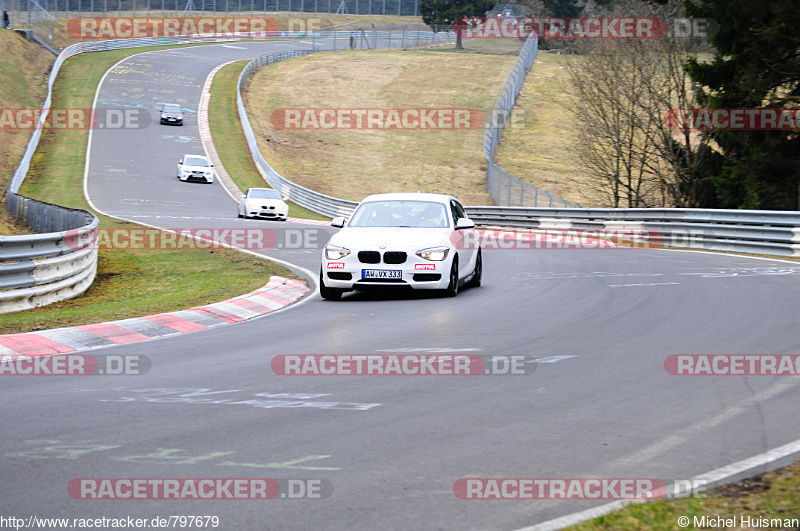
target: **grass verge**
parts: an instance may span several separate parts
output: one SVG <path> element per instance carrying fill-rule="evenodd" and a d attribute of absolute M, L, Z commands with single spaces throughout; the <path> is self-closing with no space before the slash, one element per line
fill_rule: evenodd
<path fill-rule="evenodd" d="M 99 251 L 98 279 L 84 295 L 75 299 L 37 309 L 1 316 L 3 334 L 74 325 L 172 311 L 215 302 L 251 291 L 265 284 L 270 275 L 293 276 L 287 269 L 274 263 L 225 249 L 205 250 L 140 250 L 117 249 Z M 32 162 L 32 169 L 21 190 L 25 195 L 74 208 L 90 209 L 82 193 L 82 187 L 88 132 L 84 130 L 47 130 L 42 137 L 42 142 Z M 72 58 L 64 65 L 54 88 L 53 106 L 59 108 L 91 108 L 96 87 L 105 71 L 121 58 L 147 50 L 137 49 L 87 54 Z M 100 226 L 104 229 L 140 227 L 101 216 Z"/>
<path fill-rule="evenodd" d="M 214 144 L 225 169 L 236 184 L 243 191 L 250 187 L 269 187 L 254 164 L 243 133 L 236 104 L 236 89 L 240 73 L 249 61 L 245 60 L 228 65 L 217 72 L 212 83 L 208 112 L 210 128 L 212 132 Z M 328 218 L 289 202 L 289 216 L 294 217 L 321 220 L 328 220 Z"/>
<path fill-rule="evenodd" d="M 612 531 L 620 529 L 638 529 L 659 530 L 720 528 L 725 529 L 797 529 L 796 525 L 786 525 L 785 519 L 800 518 L 800 460 L 792 466 L 720 487 L 694 497 L 674 500 L 663 500 L 640 504 L 633 504 L 614 512 L 569 528 L 576 531 Z M 714 521 L 734 519 L 733 525 L 715 525 L 702 520 L 703 516 Z M 777 525 L 752 525 L 762 519 L 777 519 Z M 682 517 L 688 518 L 688 525 L 682 527 L 678 520 Z M 749 517 L 749 526 L 742 516 Z"/>
<path fill-rule="evenodd" d="M 540 50 L 522 88 L 496 157 L 496 162 L 506 171 L 525 182 L 586 207 L 607 207 L 607 195 L 583 169 L 577 149 L 577 133 L 569 118 L 568 107 L 570 86 L 565 65 L 569 62 L 586 60 L 584 56 L 558 54 Z"/>

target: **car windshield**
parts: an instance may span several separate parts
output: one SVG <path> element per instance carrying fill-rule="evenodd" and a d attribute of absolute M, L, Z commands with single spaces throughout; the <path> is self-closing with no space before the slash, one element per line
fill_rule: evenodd
<path fill-rule="evenodd" d="M 187 156 L 184 161 L 184 165 L 191 166 L 209 167 L 210 163 L 205 159 L 200 157 L 192 156 Z"/>
<path fill-rule="evenodd" d="M 403 227 L 426 228 L 448 227 L 445 205 L 436 202 L 409 200 L 372 201 L 360 205 L 352 217 L 348 225 L 350 227 Z"/>
<path fill-rule="evenodd" d="M 179 114 L 181 113 L 181 109 L 179 105 L 173 104 L 166 104 L 163 108 L 162 112 L 167 113 L 175 113 Z"/>
<path fill-rule="evenodd" d="M 251 189 L 249 193 L 249 198 L 258 199 L 281 199 L 277 191 L 272 189 Z"/>

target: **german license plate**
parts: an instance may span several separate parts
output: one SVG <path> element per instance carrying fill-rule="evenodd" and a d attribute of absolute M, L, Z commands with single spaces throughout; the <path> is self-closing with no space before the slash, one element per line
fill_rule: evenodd
<path fill-rule="evenodd" d="M 402 272 L 399 270 L 388 270 L 366 269 L 362 269 L 362 279 L 402 279 Z"/>

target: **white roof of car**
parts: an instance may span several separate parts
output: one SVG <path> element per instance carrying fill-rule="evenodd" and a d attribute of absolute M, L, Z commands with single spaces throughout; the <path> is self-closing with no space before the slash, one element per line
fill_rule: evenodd
<path fill-rule="evenodd" d="M 395 200 L 399 201 L 408 200 L 441 202 L 442 203 L 449 203 L 450 199 L 455 199 L 451 196 L 446 194 L 422 193 L 385 193 L 383 194 L 374 194 L 366 197 L 360 202 L 383 201 L 390 201 Z"/>

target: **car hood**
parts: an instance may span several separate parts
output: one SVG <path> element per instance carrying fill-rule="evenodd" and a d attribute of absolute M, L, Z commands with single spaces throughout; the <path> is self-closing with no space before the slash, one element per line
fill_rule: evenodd
<path fill-rule="evenodd" d="M 379 249 L 382 245 L 389 249 L 396 249 L 400 248 L 413 251 L 420 249 L 450 244 L 449 238 L 452 231 L 448 228 L 396 228 L 360 227 L 344 227 L 330 239 L 330 244 L 346 247 L 352 249 Z"/>
<path fill-rule="evenodd" d="M 206 166 L 193 166 L 185 164 L 183 164 L 182 167 L 183 170 L 194 171 L 203 171 L 210 172 L 213 168 Z"/>

